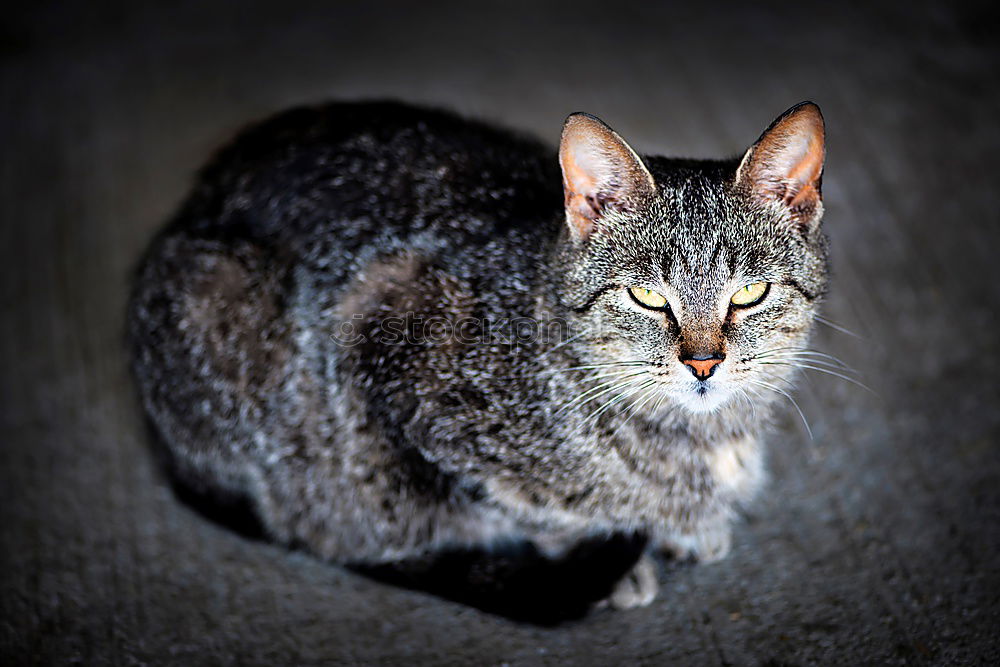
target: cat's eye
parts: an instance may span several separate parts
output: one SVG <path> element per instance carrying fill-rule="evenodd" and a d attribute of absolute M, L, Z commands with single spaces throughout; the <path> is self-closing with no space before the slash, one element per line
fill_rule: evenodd
<path fill-rule="evenodd" d="M 640 305 L 648 309 L 663 310 L 667 309 L 667 301 L 665 297 L 656 291 L 645 288 L 629 288 L 628 292 L 633 299 Z"/>
<path fill-rule="evenodd" d="M 756 304 L 763 300 L 769 291 L 770 283 L 764 282 L 756 282 L 742 287 L 733 294 L 730 301 L 733 306 L 740 307 L 748 307 Z"/>

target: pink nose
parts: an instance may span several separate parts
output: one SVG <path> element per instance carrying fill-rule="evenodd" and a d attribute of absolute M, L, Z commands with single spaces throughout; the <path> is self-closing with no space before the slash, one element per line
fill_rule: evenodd
<path fill-rule="evenodd" d="M 682 359 L 683 363 L 688 366 L 692 373 L 700 380 L 705 380 L 712 376 L 716 367 L 723 361 L 723 358 L 715 357 L 709 358 L 700 358 Z"/>

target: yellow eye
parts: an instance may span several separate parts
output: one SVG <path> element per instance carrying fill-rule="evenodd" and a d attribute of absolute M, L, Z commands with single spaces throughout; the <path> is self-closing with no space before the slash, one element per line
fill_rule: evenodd
<path fill-rule="evenodd" d="M 745 307 L 753 305 L 760 302 L 767 294 L 769 287 L 769 283 L 765 282 L 758 282 L 741 287 L 731 298 L 731 304 L 738 307 Z"/>
<path fill-rule="evenodd" d="M 665 297 L 657 292 L 646 288 L 629 288 L 629 293 L 634 300 L 644 307 L 657 310 L 664 310 L 667 306 L 667 302 Z"/>

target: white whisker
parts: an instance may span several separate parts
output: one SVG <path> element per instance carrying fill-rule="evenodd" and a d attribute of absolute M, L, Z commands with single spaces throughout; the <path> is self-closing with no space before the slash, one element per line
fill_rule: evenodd
<path fill-rule="evenodd" d="M 633 379 L 646 374 L 644 370 L 631 374 L 624 377 L 608 381 L 590 389 L 575 397 L 560 407 L 553 415 L 553 418 L 561 414 L 569 408 L 582 406 L 599 397 L 641 381 L 640 379 Z"/>
<path fill-rule="evenodd" d="M 846 370 L 854 370 L 847 364 L 838 358 L 832 355 L 807 348 L 791 347 L 775 348 L 763 351 L 749 359 L 760 359 L 773 357 L 798 356 L 805 358 L 813 357 L 819 359 L 825 359 Z"/>
<path fill-rule="evenodd" d="M 760 386 L 771 390 L 782 395 L 790 401 L 798 413 L 807 431 L 810 440 L 814 440 L 811 428 L 808 423 L 802 410 L 792 396 L 780 388 L 768 383 L 754 379 L 750 379 L 749 381 Z"/>
<path fill-rule="evenodd" d="M 591 413 L 584 419 L 584 424 L 592 419 L 595 423 L 599 416 L 609 408 L 641 391 L 647 387 L 656 383 L 656 380 L 651 379 L 633 388 L 626 392 L 622 392 L 615 397 L 606 402 L 599 408 Z"/>
<path fill-rule="evenodd" d="M 878 394 L 872 389 L 858 380 L 826 368 L 803 363 L 797 363 L 778 361 L 761 361 L 761 365 L 782 365 L 797 368 L 805 369 L 828 374 L 839 378 L 856 385 L 877 396 Z"/>
<path fill-rule="evenodd" d="M 740 397 L 748 403 L 751 409 L 752 413 L 752 419 L 756 422 L 756 406 L 755 402 L 751 399 L 745 388 L 741 387 L 735 387 L 739 393 Z"/>
<path fill-rule="evenodd" d="M 632 419 L 651 398 L 657 396 L 661 389 L 654 385 L 646 389 L 637 401 L 633 401 L 630 405 L 625 408 L 624 412 L 631 411 L 623 422 L 615 430 L 612 434 L 612 438 Z"/>
<path fill-rule="evenodd" d="M 830 320 L 818 315 L 814 315 L 814 319 L 818 322 L 827 326 L 837 331 L 856 338 L 863 340 L 864 337 Z"/>
<path fill-rule="evenodd" d="M 550 369 L 536 373 L 540 376 L 557 373 L 598 369 L 610 367 L 621 367 L 628 366 L 633 367 L 646 366 L 651 365 L 646 362 L 640 361 L 619 361 L 613 362 L 582 365 L 564 368 Z"/>
<path fill-rule="evenodd" d="M 551 348 L 540 354 L 537 358 L 541 359 L 553 352 L 563 347 L 568 344 L 577 340 L 591 331 L 589 330 L 585 330 L 557 344 Z"/>

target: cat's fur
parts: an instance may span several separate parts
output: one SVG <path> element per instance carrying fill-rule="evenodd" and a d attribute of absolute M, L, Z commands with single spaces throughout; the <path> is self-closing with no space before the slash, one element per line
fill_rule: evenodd
<path fill-rule="evenodd" d="M 338 562 L 381 563 L 449 547 L 526 540 L 555 555 L 594 535 L 634 531 L 649 537 L 650 547 L 710 560 L 726 554 L 733 508 L 753 495 L 764 475 L 759 437 L 793 370 L 785 351 L 804 347 L 818 299 L 826 288 L 825 242 L 819 229 L 824 127 L 817 107 L 807 103 L 788 110 L 739 161 L 698 161 L 636 156 L 616 134 L 594 118 L 576 113 L 566 123 L 559 155 L 533 140 L 445 113 L 389 103 L 331 105 L 288 112 L 251 129 L 217 156 L 174 221 L 155 241 L 138 273 L 128 317 L 134 369 L 144 404 L 179 476 L 191 486 L 249 498 L 270 537 Z M 619 607 L 647 603 L 655 592 L 655 574 L 645 558 L 610 599 Z M 747 310 L 726 310 L 731 293 L 755 280 L 773 283 L 763 304 Z M 668 296 L 673 312 L 648 312 L 628 297 L 627 287 L 650 287 Z M 680 359 L 726 354 L 714 377 L 700 382 Z M 521 335 L 509 325 L 518 318 L 542 323 L 532 335 Z"/>

